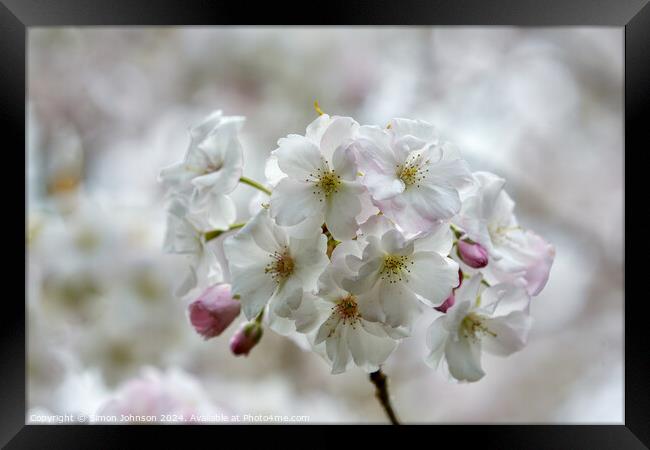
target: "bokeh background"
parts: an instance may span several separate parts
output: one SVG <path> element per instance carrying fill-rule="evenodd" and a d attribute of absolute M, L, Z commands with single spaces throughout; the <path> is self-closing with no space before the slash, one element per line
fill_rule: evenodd
<path fill-rule="evenodd" d="M 362 123 L 384 124 L 397 115 L 434 122 L 442 136 L 458 144 L 474 170 L 490 170 L 506 178 L 520 222 L 556 245 L 557 255 L 547 287 L 531 306 L 535 324 L 527 349 L 506 359 L 484 355 L 487 376 L 477 384 L 456 384 L 424 365 L 424 332 L 432 317 L 421 318 L 414 336 L 401 345 L 385 366 L 397 411 L 405 422 L 476 423 L 621 423 L 623 419 L 623 37 L 622 28 L 477 28 L 473 27 L 397 28 L 191 28 L 33 28 L 29 29 L 27 178 L 28 182 L 28 404 L 31 412 L 92 414 L 131 378 L 153 373 L 165 384 L 182 384 L 188 402 L 201 401 L 234 414 L 309 415 L 311 422 L 386 422 L 366 375 L 357 369 L 333 377 L 318 356 L 269 331 L 247 358 L 231 356 L 227 345 L 236 325 L 219 337 L 205 342 L 190 328 L 185 311 L 187 301 L 171 296 L 183 258 L 161 253 L 165 221 L 163 192 L 156 179 L 160 168 L 182 158 L 188 142 L 187 128 L 215 109 L 248 117 L 242 135 L 248 177 L 263 180 L 264 161 L 281 136 L 302 132 L 316 115 L 311 104 L 317 99 L 326 113 L 352 116 Z M 234 192 L 241 219 L 246 219 L 253 190 L 242 185 Z"/>

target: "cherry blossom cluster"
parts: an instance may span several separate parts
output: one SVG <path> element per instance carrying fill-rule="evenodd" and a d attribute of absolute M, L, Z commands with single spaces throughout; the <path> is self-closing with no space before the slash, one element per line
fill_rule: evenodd
<path fill-rule="evenodd" d="M 504 188 L 506 180 L 489 172 L 472 172 L 454 145 L 439 138 L 433 126 L 423 121 L 397 118 L 385 126 L 361 125 L 352 118 L 322 114 L 306 127 L 304 135 L 292 134 L 280 139 L 266 162 L 264 185 L 242 176 L 243 154 L 239 136 L 245 118 L 225 116 L 217 110 L 190 131 L 190 144 L 183 161 L 163 170 L 160 177 L 169 195 L 166 251 L 186 255 L 188 269 L 176 293 L 193 299 L 188 309 L 190 321 L 198 333 L 207 339 L 220 335 L 243 311 L 246 321 L 231 339 L 232 352 L 245 355 L 260 341 L 264 326 L 284 335 L 302 334 L 311 348 L 329 363 L 333 373 L 340 373 L 355 365 L 370 373 L 377 371 L 402 341 L 412 334 L 414 325 L 427 309 L 438 315 L 426 332 L 429 353 L 422 357 L 433 368 L 443 367 L 455 380 L 472 382 L 483 378 L 482 351 L 505 356 L 524 348 L 531 327 L 530 304 L 545 286 L 554 257 L 554 247 L 519 224 L 513 212 L 515 204 Z M 241 182 L 259 190 L 254 213 L 245 223 L 236 223 L 236 208 L 229 195 Z M 218 236 L 223 243 L 215 248 L 208 245 Z"/>

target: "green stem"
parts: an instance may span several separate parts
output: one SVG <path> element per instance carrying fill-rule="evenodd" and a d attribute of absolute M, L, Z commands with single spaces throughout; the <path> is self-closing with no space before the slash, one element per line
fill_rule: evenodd
<path fill-rule="evenodd" d="M 262 309 L 258 315 L 256 316 L 255 321 L 259 324 L 261 324 L 263 319 L 264 313 L 264 308 L 262 308 Z"/>
<path fill-rule="evenodd" d="M 241 228 L 246 224 L 244 223 L 238 223 L 231 225 L 228 229 L 224 230 L 213 230 L 209 231 L 204 234 L 206 242 L 207 242 L 218 237 L 225 232 Z"/>
<path fill-rule="evenodd" d="M 263 186 L 263 185 L 251 179 L 242 176 L 239 181 L 242 183 L 246 184 L 263 192 L 270 196 L 271 195 L 271 191 Z"/>

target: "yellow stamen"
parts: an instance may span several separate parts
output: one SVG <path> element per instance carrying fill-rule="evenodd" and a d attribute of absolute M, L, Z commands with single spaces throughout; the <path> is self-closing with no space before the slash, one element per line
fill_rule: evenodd
<path fill-rule="evenodd" d="M 474 342 L 478 342 L 482 335 L 489 335 L 493 337 L 497 337 L 497 334 L 488 329 L 484 322 L 484 317 L 481 316 L 471 311 L 462 321 L 460 326 L 460 330 L 464 337 L 473 340 Z"/>
<path fill-rule="evenodd" d="M 314 108 L 316 112 L 319 116 L 325 114 L 320 107 L 319 104 L 318 100 L 315 100 L 314 103 Z"/>
<path fill-rule="evenodd" d="M 413 261 L 409 261 L 408 256 L 392 255 L 385 255 L 383 263 L 380 273 L 381 280 L 386 280 L 392 284 L 404 281 L 408 282 L 408 278 L 407 274 L 410 273 L 409 264 L 413 265 Z"/>
<path fill-rule="evenodd" d="M 272 279 L 278 283 L 282 282 L 294 272 L 294 262 L 289 252 L 288 248 L 285 247 L 282 251 L 275 251 L 273 254 L 269 255 L 273 260 L 265 267 L 265 273 L 271 274 Z"/>

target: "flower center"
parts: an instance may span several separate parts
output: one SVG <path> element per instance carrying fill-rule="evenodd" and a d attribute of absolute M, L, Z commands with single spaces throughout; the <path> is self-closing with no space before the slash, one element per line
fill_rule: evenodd
<path fill-rule="evenodd" d="M 334 307 L 334 309 L 344 323 L 350 322 L 351 323 L 355 323 L 359 320 L 360 314 L 358 310 L 358 305 L 356 301 L 356 297 L 350 294 L 346 297 L 341 298 Z"/>
<path fill-rule="evenodd" d="M 464 337 L 471 340 L 476 343 L 485 335 L 489 335 L 493 337 L 497 337 L 497 334 L 489 330 L 484 323 L 484 317 L 472 312 L 465 316 L 460 325 L 460 331 Z"/>
<path fill-rule="evenodd" d="M 305 181 L 314 185 L 315 189 L 312 193 L 318 196 L 324 195 L 328 199 L 332 194 L 337 193 L 341 183 L 341 177 L 334 170 L 330 170 L 327 161 L 323 159 L 323 167 L 317 168 L 315 172 L 311 173 Z M 319 202 L 324 199 L 319 198 Z"/>
<path fill-rule="evenodd" d="M 204 172 L 206 174 L 218 171 L 222 166 L 222 164 L 218 164 L 211 162 L 209 162 L 206 166 Z"/>
<path fill-rule="evenodd" d="M 409 264 L 413 265 L 413 261 L 410 261 L 408 256 L 392 255 L 385 255 L 380 274 L 381 280 L 386 280 L 391 284 L 404 281 L 408 282 L 408 278 L 407 274 L 410 273 Z"/>
<path fill-rule="evenodd" d="M 265 274 L 271 274 L 272 279 L 278 283 L 284 280 L 292 274 L 294 270 L 294 262 L 287 247 L 285 247 L 280 251 L 276 251 L 269 256 L 273 259 L 265 268 Z"/>
<path fill-rule="evenodd" d="M 429 171 L 429 169 L 425 167 L 429 161 L 422 161 L 420 153 L 410 158 L 403 164 L 397 164 L 397 177 L 404 182 L 407 187 L 410 186 L 415 185 L 419 188 L 421 182 Z"/>

